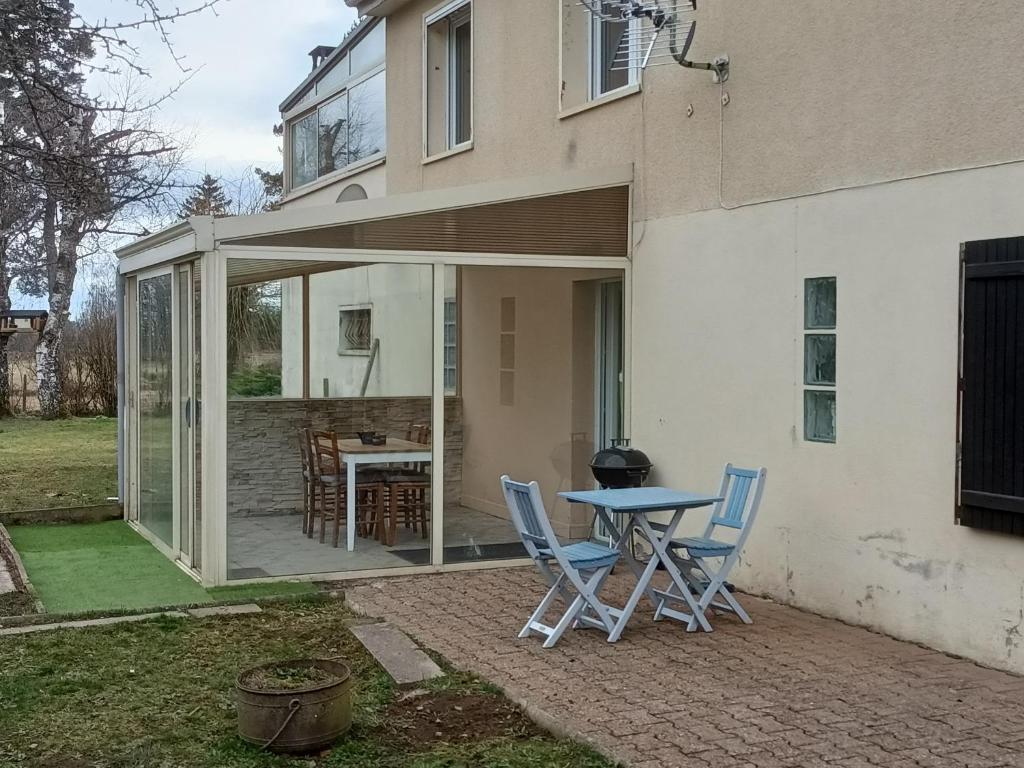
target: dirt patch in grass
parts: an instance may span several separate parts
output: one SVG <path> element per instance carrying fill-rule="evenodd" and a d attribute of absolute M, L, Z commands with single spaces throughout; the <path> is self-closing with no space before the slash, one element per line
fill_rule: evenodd
<path fill-rule="evenodd" d="M 0 595 L 0 617 L 6 617 L 27 615 L 35 613 L 35 601 L 30 594 L 20 591 L 16 591 Z"/>
<path fill-rule="evenodd" d="M 398 700 L 386 710 L 383 719 L 383 728 L 409 746 L 425 750 L 438 743 L 458 744 L 493 739 L 527 739 L 541 735 L 541 731 L 513 703 L 496 695 L 471 692 L 442 691 L 421 694 Z"/>

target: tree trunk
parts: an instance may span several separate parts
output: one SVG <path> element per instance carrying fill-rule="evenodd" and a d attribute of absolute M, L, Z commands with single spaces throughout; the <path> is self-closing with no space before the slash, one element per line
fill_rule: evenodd
<path fill-rule="evenodd" d="M 7 334 L 0 333 L 0 418 L 12 415 L 10 400 L 10 372 L 7 345 L 9 338 Z M 7 311 L 11 309 L 10 288 L 7 276 L 6 251 L 8 241 L 6 235 L 6 228 L 7 224 L 0 215 L 0 311 Z"/>
<path fill-rule="evenodd" d="M 7 351 L 8 336 L 5 334 L 0 334 L 0 418 L 6 417 L 12 415 L 10 381 L 9 359 Z"/>
<path fill-rule="evenodd" d="M 74 217 L 66 217 L 61 229 L 59 242 L 54 249 L 52 243 L 46 243 L 47 251 L 56 254 L 49 294 L 49 313 L 36 349 L 36 369 L 38 396 L 41 414 L 44 419 L 54 419 L 62 416 L 63 396 L 59 358 L 65 326 L 69 316 L 71 299 L 77 270 L 77 251 L 81 236 Z"/>

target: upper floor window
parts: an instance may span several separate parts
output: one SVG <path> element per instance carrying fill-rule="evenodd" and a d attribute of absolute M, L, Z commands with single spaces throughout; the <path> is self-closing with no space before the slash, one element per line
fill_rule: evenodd
<path fill-rule="evenodd" d="M 454 0 L 425 15 L 425 47 L 424 52 L 425 92 L 426 96 L 424 108 L 425 118 L 424 155 L 430 156 L 468 144 L 472 139 L 472 8 L 470 0 Z"/>
<path fill-rule="evenodd" d="M 386 148 L 386 102 L 384 60 L 384 22 L 378 22 L 352 45 L 330 57 L 305 94 L 294 101 L 299 107 L 292 110 L 293 115 L 286 114 L 286 146 L 288 151 L 289 189 L 293 189 L 371 157 L 382 156 Z"/>
<path fill-rule="evenodd" d="M 616 20 L 590 15 L 590 98 L 597 98 L 605 94 L 636 82 L 638 73 L 637 58 L 632 49 L 636 35 L 634 27 L 640 23 L 638 19 Z M 604 12 L 611 17 L 617 13 L 618 3 L 601 3 Z"/>
<path fill-rule="evenodd" d="M 577 0 L 562 0 L 560 28 L 561 54 L 561 77 L 560 106 L 562 111 L 575 111 L 608 94 L 630 92 L 629 87 L 639 84 L 645 21 L 637 18 L 622 18 L 622 4 L 617 2 L 595 2 L 585 5 Z M 602 13 L 594 13 L 589 6 L 599 6 Z"/>

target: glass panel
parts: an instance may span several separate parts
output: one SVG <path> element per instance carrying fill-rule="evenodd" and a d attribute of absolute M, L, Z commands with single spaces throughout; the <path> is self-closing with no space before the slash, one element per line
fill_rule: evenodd
<path fill-rule="evenodd" d="M 805 280 L 805 329 L 831 329 L 836 327 L 836 277 L 825 277 L 823 278 L 810 278 Z"/>
<path fill-rule="evenodd" d="M 805 427 L 804 431 L 805 439 L 809 441 L 836 442 L 836 393 L 831 391 L 804 390 L 804 411 Z"/>
<path fill-rule="evenodd" d="M 621 399 L 614 389 L 620 362 L 621 337 L 613 316 L 622 316 L 616 284 L 606 283 L 608 272 L 578 269 L 460 266 L 458 280 L 446 276 L 446 302 L 456 302 L 460 324 L 458 334 L 459 396 L 445 398 L 444 562 L 448 563 L 524 557 L 525 550 L 510 520 L 498 478 L 505 473 L 520 481 L 537 481 L 553 528 L 564 543 L 590 538 L 594 510 L 560 500 L 559 491 L 593 488 L 595 483 L 589 464 L 597 443 L 600 381 L 598 307 L 605 289 L 610 307 L 607 327 L 609 401 L 614 404 Z M 607 413 L 610 429 L 620 424 L 620 413 Z M 502 361 L 502 348 L 508 349 L 510 337 L 516 354 Z"/>
<path fill-rule="evenodd" d="M 191 319 L 191 273 L 188 264 L 178 268 L 178 310 L 177 317 L 179 325 L 178 343 L 179 399 L 177 404 L 179 415 L 179 488 L 180 548 L 184 561 L 191 566 L 192 546 L 192 503 L 193 489 L 192 472 L 194 449 L 192 441 L 192 416 L 193 412 L 192 381 L 192 348 Z"/>
<path fill-rule="evenodd" d="M 291 142 L 291 181 L 292 187 L 297 187 L 315 180 L 317 176 L 317 116 L 315 112 L 290 124 Z"/>
<path fill-rule="evenodd" d="M 349 79 L 349 60 L 347 55 L 343 57 L 324 74 L 316 84 L 315 91 L 318 94 L 323 94 L 331 91 Z"/>
<path fill-rule="evenodd" d="M 384 153 L 386 146 L 386 112 L 385 73 L 381 72 L 368 80 L 352 88 L 349 92 L 349 111 L 348 162 L 351 163 L 378 153 Z"/>
<path fill-rule="evenodd" d="M 282 396 L 282 283 L 278 281 L 262 283 L 228 286 L 227 357 L 228 396 L 239 398 Z"/>
<path fill-rule="evenodd" d="M 374 264 L 354 266 L 283 280 L 277 308 L 282 329 L 279 356 L 285 397 L 229 398 L 227 406 L 228 546 L 229 579 L 315 574 L 428 564 L 430 560 L 432 458 L 430 443 L 432 372 L 432 266 Z M 309 507 L 299 431 L 306 427 L 335 435 L 340 450 L 335 460 L 332 437 L 322 437 L 322 483 L 316 483 L 312 532 L 304 511 Z M 359 432 L 381 434 L 384 445 L 364 446 Z M 242 274 L 258 268 L 258 262 L 230 261 Z M 348 492 L 346 472 L 351 465 L 357 472 L 353 493 Z M 341 311 L 352 311 L 352 325 L 340 326 Z M 348 523 L 348 501 L 353 503 L 354 525 Z M 353 348 L 339 350 L 339 335 Z M 295 262 L 297 274 L 309 265 Z M 351 530 L 353 550 L 346 545 Z M 249 354 L 266 352 L 259 346 Z"/>
<path fill-rule="evenodd" d="M 140 281 L 138 301 L 139 391 L 139 523 L 169 547 L 173 546 L 174 510 L 172 420 L 172 275 L 166 274 Z"/>
<path fill-rule="evenodd" d="M 629 84 L 630 76 L 628 69 L 613 69 L 617 56 L 624 62 L 627 53 L 621 53 L 619 49 L 628 46 L 629 21 L 613 21 L 596 19 L 594 23 L 596 28 L 596 39 L 593 45 L 596 58 L 595 64 L 597 85 L 595 97 Z M 608 15 L 616 15 L 618 3 L 602 3 L 602 11 Z"/>
<path fill-rule="evenodd" d="M 469 141 L 472 137 L 471 123 L 472 105 L 472 74 L 471 23 L 467 17 L 466 21 L 453 23 L 451 50 L 451 100 L 452 146 Z"/>
<path fill-rule="evenodd" d="M 201 262 L 197 261 L 193 263 L 193 322 L 192 326 L 193 334 L 194 406 L 192 414 L 194 453 L 193 457 L 194 475 L 194 523 L 193 568 L 198 571 L 202 571 L 202 499 L 201 495 L 202 471 L 201 438 L 202 423 L 201 378 L 202 325 L 201 308 Z"/>
<path fill-rule="evenodd" d="M 321 105 L 318 111 L 318 163 L 319 175 L 327 174 L 348 164 L 348 136 L 346 124 L 348 119 L 348 94 L 343 94 Z"/>
<path fill-rule="evenodd" d="M 361 40 L 351 49 L 349 55 L 351 62 L 351 74 L 354 76 L 370 70 L 376 66 L 384 63 L 385 57 L 385 22 L 380 22 Z"/>
<path fill-rule="evenodd" d="M 836 385 L 836 336 L 832 334 L 806 334 L 805 339 L 805 362 L 804 383 L 811 385 Z"/>

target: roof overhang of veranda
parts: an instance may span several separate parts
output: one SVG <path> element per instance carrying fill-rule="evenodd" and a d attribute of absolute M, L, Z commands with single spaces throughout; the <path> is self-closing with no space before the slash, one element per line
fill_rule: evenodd
<path fill-rule="evenodd" d="M 194 217 L 136 241 L 118 250 L 120 273 L 127 274 L 217 251 L 235 259 L 263 260 L 260 267 L 238 265 L 228 270 L 228 283 L 276 279 L 338 268 L 338 262 L 434 261 L 539 264 L 554 258 L 582 266 L 618 266 L 630 258 L 632 165 L 623 166 L 431 190 L 335 204 L 232 217 Z"/>

